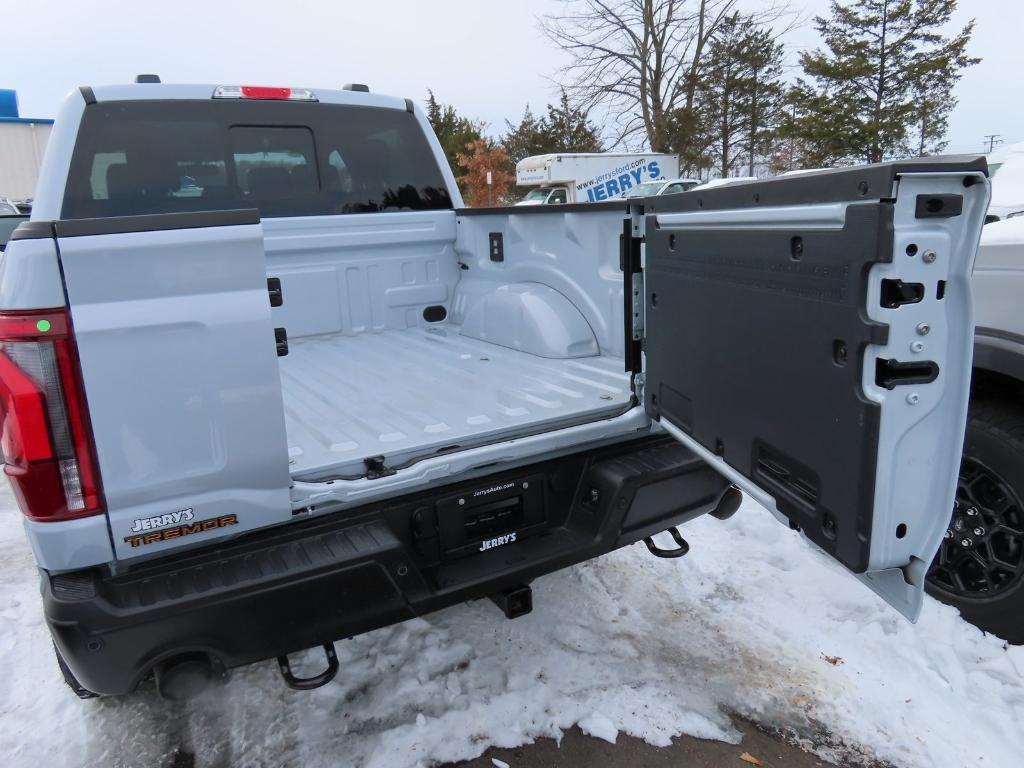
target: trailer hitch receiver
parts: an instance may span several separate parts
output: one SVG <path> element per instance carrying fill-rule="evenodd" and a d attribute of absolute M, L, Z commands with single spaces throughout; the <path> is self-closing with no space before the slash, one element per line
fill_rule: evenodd
<path fill-rule="evenodd" d="M 508 619 L 514 619 L 532 612 L 532 588 L 528 585 L 520 585 L 489 596 L 493 603 L 500 608 Z"/>

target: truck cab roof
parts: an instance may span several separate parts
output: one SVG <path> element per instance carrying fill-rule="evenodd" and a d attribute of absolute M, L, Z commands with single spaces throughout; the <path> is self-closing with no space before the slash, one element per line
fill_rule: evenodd
<path fill-rule="evenodd" d="M 273 92 L 280 94 L 285 91 L 293 93 L 306 92 L 313 97 L 300 100 L 331 104 L 353 104 L 386 108 L 411 110 L 411 103 L 408 99 L 356 90 L 278 86 L 243 85 L 230 83 L 205 84 L 151 83 L 133 83 L 95 86 L 84 86 L 80 89 L 87 102 L 91 99 L 97 102 L 139 100 L 200 100 L 216 98 L 217 90 L 227 88 L 252 89 L 253 93 L 265 94 L 258 96 L 221 96 L 221 98 L 251 98 L 261 100 L 287 100 L 287 97 L 267 95 Z"/>

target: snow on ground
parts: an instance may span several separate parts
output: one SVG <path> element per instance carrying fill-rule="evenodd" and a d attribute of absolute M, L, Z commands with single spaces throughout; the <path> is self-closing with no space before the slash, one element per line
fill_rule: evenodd
<path fill-rule="evenodd" d="M 0 750 L 9 766 L 167 766 L 179 745 L 195 754 L 198 766 L 419 766 L 476 756 L 491 744 L 510 748 L 544 736 L 556 737 L 575 722 L 594 736 L 612 740 L 622 731 L 662 746 L 677 734 L 736 741 L 727 712 L 737 712 L 805 738 L 825 757 L 880 759 L 904 767 L 1018 766 L 1024 750 L 1024 648 L 1010 648 L 961 621 L 953 610 L 929 600 L 920 625 L 911 626 L 840 569 L 750 502 L 728 523 L 705 518 L 686 527 L 692 554 L 680 560 L 655 560 L 640 544 L 536 581 L 533 614 L 510 622 L 487 602 L 464 605 L 337 644 L 342 671 L 335 683 L 308 694 L 287 690 L 271 662 L 236 671 L 229 684 L 186 706 L 159 701 L 150 687 L 123 701 L 78 701 L 60 681 L 41 614 L 35 573 L 10 492 L 0 490 L 0 612 L 4 621 L 0 633 Z"/>

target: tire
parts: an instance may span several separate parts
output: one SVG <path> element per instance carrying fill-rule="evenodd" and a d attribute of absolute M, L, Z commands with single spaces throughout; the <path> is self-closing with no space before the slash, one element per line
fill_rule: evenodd
<path fill-rule="evenodd" d="M 934 597 L 959 609 L 965 620 L 1014 644 L 1024 644 L 1024 407 L 1004 401 L 971 402 L 955 507 L 949 528 L 928 574 L 927 589 Z"/>

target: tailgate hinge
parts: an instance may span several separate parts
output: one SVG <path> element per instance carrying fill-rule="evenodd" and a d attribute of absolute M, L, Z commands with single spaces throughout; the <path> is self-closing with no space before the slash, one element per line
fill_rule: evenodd
<path fill-rule="evenodd" d="M 376 456 L 368 457 L 363 459 L 367 472 L 365 477 L 369 480 L 381 478 L 396 474 L 396 470 L 385 466 L 385 458 L 382 454 Z"/>
<path fill-rule="evenodd" d="M 642 343 L 644 332 L 644 291 L 642 267 L 642 246 L 645 239 L 639 234 L 643 219 L 639 215 L 624 219 L 623 231 L 620 237 L 620 267 L 623 273 L 623 302 L 625 345 L 625 372 L 639 373 L 642 368 Z"/>
<path fill-rule="evenodd" d="M 643 339 L 645 327 L 644 298 L 644 275 L 642 271 L 634 274 L 631 282 L 632 310 L 632 341 L 639 341 Z"/>
<path fill-rule="evenodd" d="M 639 373 L 635 373 L 633 377 L 633 388 L 634 394 L 638 402 L 643 403 L 645 393 L 646 377 L 645 373 L 641 372 Z"/>

